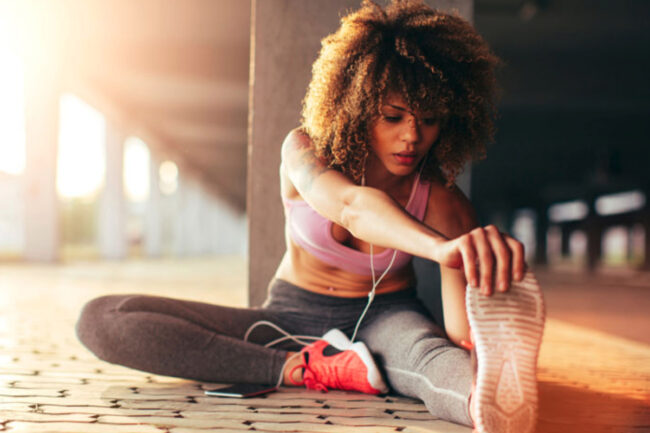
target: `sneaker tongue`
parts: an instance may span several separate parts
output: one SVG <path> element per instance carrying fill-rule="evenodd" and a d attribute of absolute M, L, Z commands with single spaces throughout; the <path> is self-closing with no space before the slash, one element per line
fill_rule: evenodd
<path fill-rule="evenodd" d="M 328 357 L 333 356 L 339 353 L 344 352 L 332 345 L 328 345 L 323 351 L 323 356 Z"/>

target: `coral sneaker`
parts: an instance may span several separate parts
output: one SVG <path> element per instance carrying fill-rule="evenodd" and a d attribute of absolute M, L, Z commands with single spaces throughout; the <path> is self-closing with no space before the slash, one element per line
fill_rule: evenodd
<path fill-rule="evenodd" d="M 304 385 L 308 388 L 324 391 L 328 389 L 352 390 L 370 394 L 379 394 L 388 392 L 388 389 L 367 347 L 361 342 L 352 343 L 347 336 L 337 329 L 331 329 L 321 339 L 303 348 L 300 354 L 303 363 L 293 368 L 289 377 L 293 377 L 293 371 L 298 368 L 303 368 L 303 383 L 293 383 L 296 385 Z"/>
<path fill-rule="evenodd" d="M 512 282 L 509 292 L 495 293 L 490 296 L 480 295 L 478 290 L 469 288 L 466 292 L 466 304 L 471 333 L 478 366 L 475 378 L 475 388 L 472 394 L 471 410 L 475 425 L 475 431 L 482 433 L 530 433 L 534 431 L 537 417 L 537 394 L 536 365 L 544 327 L 545 313 L 543 298 L 540 288 L 533 274 L 529 272 L 521 282 Z"/>

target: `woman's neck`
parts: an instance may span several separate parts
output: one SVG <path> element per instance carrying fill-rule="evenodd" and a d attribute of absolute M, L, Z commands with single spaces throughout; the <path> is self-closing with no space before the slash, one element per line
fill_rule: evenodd
<path fill-rule="evenodd" d="M 390 195 L 396 199 L 401 195 L 405 194 L 410 195 L 410 191 L 415 177 L 418 171 L 416 170 L 405 176 L 400 176 L 390 173 L 379 161 L 375 164 L 368 160 L 365 173 L 365 185 L 381 190 Z"/>

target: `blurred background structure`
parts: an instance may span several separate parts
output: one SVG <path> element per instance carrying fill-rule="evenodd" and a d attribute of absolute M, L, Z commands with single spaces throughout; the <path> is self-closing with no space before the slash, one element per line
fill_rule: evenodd
<path fill-rule="evenodd" d="M 0 126 L 0 255 L 39 261 L 52 261 L 96 257 L 116 259 L 144 256 L 167 256 L 180 257 L 220 254 L 245 254 L 247 246 L 246 193 L 246 146 L 250 5 L 243 1 L 140 2 L 86 1 L 38 1 L 2 2 L 0 12 L 1 115 Z"/>
<path fill-rule="evenodd" d="M 481 216 L 515 233 L 526 242 L 532 259 L 538 264 L 567 264 L 592 270 L 598 267 L 650 267 L 650 214 L 647 199 L 650 188 L 650 178 L 647 164 L 650 160 L 650 131 L 647 120 L 650 113 L 650 88 L 645 77 L 650 69 L 650 38 L 645 28 L 650 12 L 650 4 L 640 1 L 476 1 L 476 25 L 505 62 L 501 79 L 505 93 L 500 108 L 499 132 L 485 162 L 476 164 L 472 172 L 472 197 Z"/>
<path fill-rule="evenodd" d="M 30 0 L 0 3 L 0 257 L 4 260 L 55 261 L 82 258 L 182 257 L 228 253 L 246 255 L 249 250 L 247 212 L 247 160 L 259 140 L 280 140 L 259 130 L 249 138 L 247 129 L 257 114 L 249 109 L 249 71 L 256 71 L 251 52 L 251 3 L 237 0 L 49 1 Z M 650 7 L 644 0 L 609 1 L 565 0 L 476 0 L 466 12 L 505 63 L 501 76 L 503 90 L 496 142 L 488 149 L 488 158 L 467 169 L 467 189 L 484 223 L 494 223 L 525 241 L 531 262 L 580 270 L 650 268 L 650 215 L 647 197 L 650 190 L 649 93 L 650 38 L 645 28 Z M 272 110 L 299 110 L 299 101 L 274 101 Z M 266 180 L 260 193 L 275 194 L 277 187 Z M 282 240 L 282 226 L 268 229 Z"/>

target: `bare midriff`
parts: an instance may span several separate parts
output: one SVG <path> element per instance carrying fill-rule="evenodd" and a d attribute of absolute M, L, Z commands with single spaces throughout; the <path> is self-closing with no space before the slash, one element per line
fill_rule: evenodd
<path fill-rule="evenodd" d="M 351 273 L 330 265 L 318 259 L 297 245 L 289 238 L 287 242 L 287 250 L 277 271 L 275 277 L 283 280 L 309 291 L 330 296 L 335 296 L 348 298 L 365 297 L 372 288 L 372 276 Z M 377 294 L 396 292 L 411 287 L 414 283 L 414 274 L 411 262 L 396 271 L 389 271 L 381 281 L 376 290 Z M 376 271 L 376 278 L 379 278 L 381 273 Z"/>

